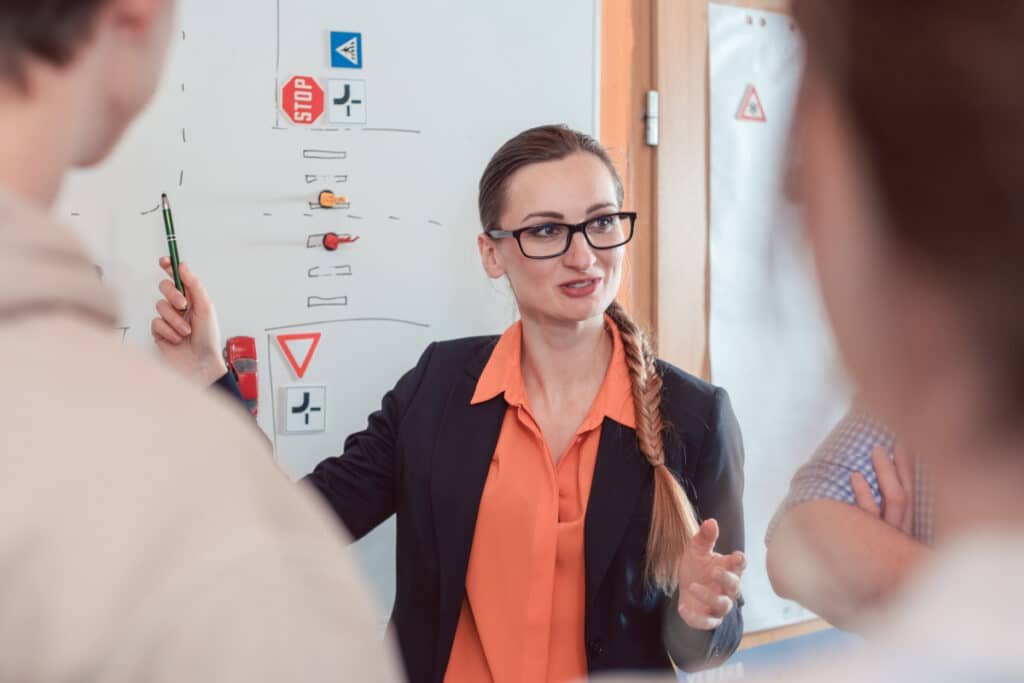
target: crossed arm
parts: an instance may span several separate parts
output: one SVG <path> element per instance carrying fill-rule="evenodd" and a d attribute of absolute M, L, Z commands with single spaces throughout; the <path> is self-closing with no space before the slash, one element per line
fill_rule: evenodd
<path fill-rule="evenodd" d="M 794 600 L 841 628 L 856 630 L 860 615 L 885 601 L 930 553 L 926 545 L 913 537 L 916 492 L 912 458 L 899 446 L 890 458 L 891 436 L 881 431 L 864 438 L 835 438 L 839 431 L 852 429 L 847 419 L 794 479 L 790 495 L 779 510 L 767 541 L 767 569 L 773 588 L 780 596 Z"/>

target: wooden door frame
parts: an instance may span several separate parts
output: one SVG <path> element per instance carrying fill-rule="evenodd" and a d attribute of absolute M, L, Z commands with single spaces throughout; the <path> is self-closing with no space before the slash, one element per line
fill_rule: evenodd
<path fill-rule="evenodd" d="M 659 356 L 693 374 L 710 380 L 709 329 L 710 282 L 709 273 L 709 89 L 708 0 L 603 0 L 605 17 L 621 17 L 627 3 L 629 7 L 632 63 L 628 71 L 629 88 L 602 80 L 602 117 L 606 100 L 611 100 L 621 107 L 620 98 L 629 91 L 628 132 L 608 135 L 629 141 L 625 162 L 627 197 L 632 197 L 634 208 L 650 218 L 648 232 L 637 234 L 631 253 L 631 268 L 623 297 L 637 319 L 654 331 Z M 798 624 L 745 635 L 741 648 L 752 647 L 830 628 L 826 621 L 815 619 Z M 647 147 L 644 140 L 643 115 L 647 90 L 658 90 L 660 99 L 658 148 Z M 715 0 L 721 4 L 789 14 L 790 0 Z M 602 44 L 617 36 L 603 22 Z M 620 81 L 626 71 L 620 66 L 602 69 L 606 75 L 618 70 Z M 603 49 L 603 59 L 623 59 L 622 54 L 609 54 Z"/>
<path fill-rule="evenodd" d="M 655 148 L 646 145 L 645 126 L 646 93 L 654 88 L 654 0 L 601 0 L 601 105 L 599 137 L 611 154 L 623 177 L 625 193 L 625 206 L 639 214 L 637 231 L 628 249 L 624 276 L 619 298 L 640 326 L 653 331 L 655 326 L 657 228 L 655 208 Z"/>

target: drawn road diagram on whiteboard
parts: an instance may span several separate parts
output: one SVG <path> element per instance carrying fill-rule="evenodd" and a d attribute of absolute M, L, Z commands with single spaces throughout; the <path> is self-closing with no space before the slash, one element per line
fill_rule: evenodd
<path fill-rule="evenodd" d="M 348 175 L 346 174 L 335 175 L 311 174 L 305 174 L 305 180 L 306 184 L 312 184 L 318 182 L 329 182 L 344 183 L 348 181 Z"/>
<path fill-rule="evenodd" d="M 354 78 L 337 78 L 334 71 L 329 75 L 304 62 L 301 66 L 290 59 L 291 51 L 282 58 L 282 24 L 290 15 L 282 16 L 282 0 L 276 0 L 275 31 L 274 130 L 287 130 L 321 134 L 346 134 L 355 130 L 378 134 L 421 135 L 423 129 L 413 126 L 370 126 L 367 116 L 367 79 L 360 73 L 353 73 Z M 351 267 L 346 265 L 334 267 L 308 264 L 306 278 L 322 283 L 326 289 L 306 298 L 306 308 L 349 305 L 350 293 L 336 291 L 339 276 L 347 278 L 352 275 Z M 360 251 L 364 245 L 355 245 L 361 237 L 332 226 L 332 232 L 319 232 L 307 236 L 306 249 L 322 248 L 332 252 L 342 247 L 346 250 Z M 300 145 L 302 159 L 325 166 L 350 161 L 349 149 L 328 143 L 323 145 Z M 305 185 L 348 183 L 353 175 L 351 168 L 335 168 L 324 170 L 310 168 L 304 175 Z M 311 197 L 302 206 L 302 218 L 315 220 L 330 215 L 329 210 L 351 211 L 354 203 L 347 198 L 327 206 Z M 345 221 L 365 221 L 368 217 L 345 212 Z M 388 215 L 379 220 L 400 224 L 404 219 L 397 215 Z M 431 217 L 424 220 L 425 226 L 443 227 L 443 222 Z M 360 36 L 358 70 L 362 72 L 362 45 Z M 331 37 L 363 35 L 338 32 Z M 295 84 L 301 80 L 304 92 L 298 93 Z M 305 113 L 295 114 L 300 109 Z"/>
<path fill-rule="evenodd" d="M 307 272 L 307 278 L 313 278 L 344 276 L 352 276 L 352 270 L 351 265 L 347 265 L 324 266 L 312 266 Z"/>
<path fill-rule="evenodd" d="M 339 307 L 348 305 L 348 296 L 329 297 L 309 296 L 307 299 L 307 308 L 330 307 L 334 306 Z"/>
<path fill-rule="evenodd" d="M 327 160 L 343 160 L 347 158 L 347 152 L 342 150 L 312 149 L 304 149 L 302 153 L 304 158 L 308 159 Z"/>

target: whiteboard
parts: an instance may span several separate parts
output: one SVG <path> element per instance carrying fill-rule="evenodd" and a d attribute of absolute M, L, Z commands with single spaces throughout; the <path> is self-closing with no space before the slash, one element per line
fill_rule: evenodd
<path fill-rule="evenodd" d="M 777 507 L 787 493 L 791 477 L 840 418 L 849 404 L 849 392 L 823 311 L 802 232 L 799 211 L 783 194 L 783 170 L 802 62 L 802 46 L 789 16 L 713 4 L 709 8 L 710 79 L 710 355 L 713 381 L 729 390 L 743 433 L 746 452 L 744 505 L 749 568 L 744 580 L 746 630 L 755 631 L 804 620 L 814 616 L 798 605 L 775 596 L 765 570 L 765 532 Z"/>
<path fill-rule="evenodd" d="M 366 417 L 432 340 L 502 332 L 515 318 L 514 300 L 504 286 L 488 280 L 480 267 L 475 240 L 480 229 L 476 205 L 476 186 L 487 160 L 504 140 L 531 126 L 556 122 L 597 134 L 599 0 L 430 0 L 183 0 L 167 69 L 152 106 L 128 133 L 113 157 L 100 167 L 75 174 L 63 188 L 56 215 L 86 239 L 107 279 L 119 292 L 122 315 L 116 335 L 155 352 L 148 330 L 161 274 L 155 262 L 167 249 L 158 202 L 164 191 L 171 199 L 182 258 L 202 277 L 219 310 L 222 336 L 247 335 L 257 339 L 260 399 L 259 425 L 273 442 L 278 461 L 291 476 L 301 476 L 322 459 L 339 453 L 345 436 L 366 426 Z M 361 81 L 362 112 L 338 124 L 325 115 L 313 125 L 293 125 L 282 110 L 282 87 L 296 75 L 314 77 L 334 100 L 328 80 Z M 285 390 L 299 385 L 325 388 L 324 432 L 285 434 Z M 390 522 L 358 545 L 384 605 L 392 603 L 394 577 L 394 529 Z M 321 333 L 321 340 L 304 376 L 298 379 L 275 340 L 277 334 Z M 332 68 L 331 31 L 361 33 L 362 68 Z M 324 188 L 348 197 L 350 205 L 328 210 L 310 206 Z M 359 240 L 329 253 L 317 244 L 326 231 L 357 236 Z"/>

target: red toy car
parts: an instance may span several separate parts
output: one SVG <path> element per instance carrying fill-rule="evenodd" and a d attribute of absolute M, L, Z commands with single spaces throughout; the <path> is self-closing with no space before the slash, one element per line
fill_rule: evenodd
<path fill-rule="evenodd" d="M 252 414 L 256 417 L 258 410 L 258 383 L 256 347 L 254 338 L 246 336 L 236 336 L 228 339 L 224 351 L 225 360 L 228 367 L 235 377 L 243 399 Z"/>

